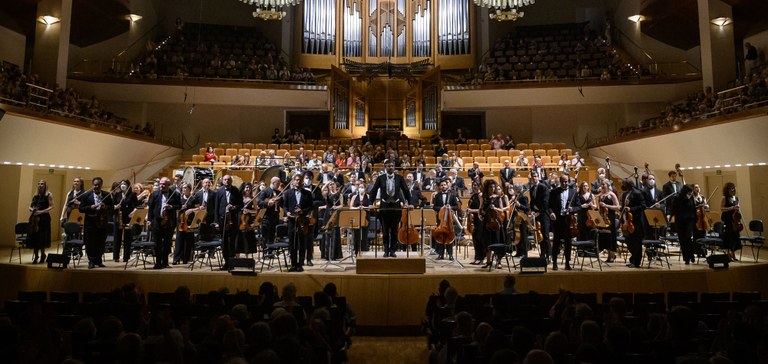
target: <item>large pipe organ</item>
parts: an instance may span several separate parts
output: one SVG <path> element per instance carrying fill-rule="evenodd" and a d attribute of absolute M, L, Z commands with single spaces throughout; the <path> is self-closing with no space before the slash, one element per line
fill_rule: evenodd
<path fill-rule="evenodd" d="M 408 63 L 425 59 L 444 68 L 464 68 L 472 66 L 476 49 L 473 32 L 474 7 L 470 0 L 303 0 L 297 15 L 297 28 L 298 58 L 301 66 L 328 69 L 331 65 L 339 66 L 343 59 L 372 63 L 388 61 L 394 63 Z"/>

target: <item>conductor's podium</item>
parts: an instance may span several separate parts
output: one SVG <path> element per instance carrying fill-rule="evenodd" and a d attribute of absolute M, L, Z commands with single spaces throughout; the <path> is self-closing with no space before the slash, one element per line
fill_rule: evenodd
<path fill-rule="evenodd" d="M 426 259 L 414 253 L 407 257 L 405 256 L 405 252 L 397 252 L 398 258 L 385 258 L 381 257 L 375 258 L 372 256 L 361 256 L 357 259 L 356 270 L 356 274 L 424 274 L 426 271 Z"/>

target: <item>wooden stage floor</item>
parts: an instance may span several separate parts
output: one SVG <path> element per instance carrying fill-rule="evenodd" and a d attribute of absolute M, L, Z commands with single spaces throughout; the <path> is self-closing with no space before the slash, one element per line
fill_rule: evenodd
<path fill-rule="evenodd" d="M 348 260 L 339 264 L 345 269 L 334 267 L 323 270 L 324 261 L 316 258 L 314 267 L 305 267 L 305 271 L 300 273 L 279 272 L 276 267 L 254 275 L 233 275 L 223 271 L 214 271 L 206 267 L 191 270 L 181 265 L 161 270 L 143 269 L 141 265 L 124 270 L 124 263 L 105 262 L 106 268 L 87 269 L 87 261 L 82 261 L 78 268 L 49 269 L 43 264 L 31 265 L 32 256 L 28 250 L 23 250 L 21 265 L 16 258 L 9 264 L 9 247 L 3 247 L 0 257 L 0 276 L 4 277 L 4 283 L 0 287 L 0 301 L 15 299 L 19 290 L 98 292 L 111 290 L 127 283 L 135 283 L 145 292 L 173 291 L 178 285 L 186 285 L 195 293 L 204 293 L 226 286 L 231 293 L 247 290 L 255 295 L 262 282 L 269 281 L 281 287 L 290 281 L 297 285 L 299 295 L 311 296 L 329 282 L 334 282 L 355 310 L 360 326 L 398 328 L 415 327 L 420 324 L 429 295 L 436 292 L 440 280 L 446 279 L 462 294 L 486 294 L 501 290 L 505 275 L 509 274 L 506 268 L 489 271 L 469 264 L 473 255 L 472 248 L 455 255 L 465 264 L 463 268 L 456 264 L 446 265 L 447 261 L 433 261 L 434 255 L 426 257 L 426 274 L 357 274 L 354 265 Z M 583 271 L 575 263 L 572 271 L 559 270 L 555 272 L 550 270 L 543 274 L 520 274 L 519 270 L 511 271 L 517 279 L 517 289 L 522 292 L 533 290 L 543 293 L 556 293 L 560 288 L 578 292 L 596 292 L 599 298 L 603 292 L 658 292 L 681 291 L 718 292 L 753 291 L 768 292 L 768 253 L 761 254 L 759 261 L 755 263 L 749 247 L 745 247 L 742 261 L 731 263 L 730 269 L 710 269 L 705 261 L 685 266 L 680 260 L 677 248 L 671 248 L 669 259 L 670 269 L 656 261 L 649 267 L 627 268 L 621 258 L 602 270 L 585 263 Z M 396 260 L 407 259 L 405 252 L 397 252 L 399 258 L 377 258 L 392 260 L 392 264 L 397 264 Z M 366 258 L 373 258 L 373 252 L 366 252 Z M 768 299 L 768 293 L 763 293 L 763 299 Z M 410 258 L 420 258 L 417 253 Z"/>

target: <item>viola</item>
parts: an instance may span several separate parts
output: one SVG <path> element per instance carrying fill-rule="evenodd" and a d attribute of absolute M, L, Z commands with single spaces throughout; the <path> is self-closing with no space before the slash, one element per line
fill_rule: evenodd
<path fill-rule="evenodd" d="M 35 212 L 37 209 L 36 207 L 35 209 L 31 214 L 29 219 L 28 232 L 30 234 L 35 234 L 39 232 L 39 223 L 40 219 L 39 215 L 35 214 Z"/>
<path fill-rule="evenodd" d="M 536 221 L 535 228 L 536 233 L 535 234 L 536 242 L 540 242 L 543 240 L 543 236 L 541 230 L 541 223 L 540 221 Z"/>
<path fill-rule="evenodd" d="M 240 221 L 239 229 L 242 231 L 246 231 L 247 230 L 252 226 L 253 220 L 255 218 L 254 214 L 250 213 L 246 211 L 249 205 L 252 204 L 255 199 L 251 199 L 244 205 L 243 209 L 243 213 L 241 214 Z"/>
<path fill-rule="evenodd" d="M 633 214 L 630 212 L 625 212 L 623 221 L 621 227 L 622 229 L 630 234 L 634 233 L 635 229 L 635 227 L 633 223 Z"/>
<path fill-rule="evenodd" d="M 742 215 L 740 211 L 741 210 L 735 210 L 733 216 L 733 223 L 732 228 L 734 232 L 739 232 L 743 231 L 744 227 L 742 220 Z"/>
<path fill-rule="evenodd" d="M 700 206 L 696 208 L 696 215 L 697 219 L 696 224 L 696 229 L 700 231 L 709 231 L 711 228 L 708 220 L 706 217 L 706 213 L 703 206 Z"/>
<path fill-rule="evenodd" d="M 501 226 L 501 219 L 498 212 L 495 209 L 491 208 L 485 213 L 484 219 L 485 223 L 485 228 L 490 231 L 498 231 Z"/>
<path fill-rule="evenodd" d="M 418 231 L 415 228 L 410 222 L 408 216 L 408 209 L 403 209 L 401 213 L 401 217 L 400 224 L 398 231 L 398 241 L 403 244 L 410 245 L 418 243 L 419 237 Z"/>

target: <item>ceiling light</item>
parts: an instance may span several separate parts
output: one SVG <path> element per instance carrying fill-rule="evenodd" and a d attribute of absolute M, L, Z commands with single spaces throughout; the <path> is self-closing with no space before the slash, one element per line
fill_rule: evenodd
<path fill-rule="evenodd" d="M 718 26 L 722 27 L 730 24 L 734 21 L 729 17 L 719 17 L 717 18 L 711 19 L 711 23 Z"/>
<path fill-rule="evenodd" d="M 48 25 L 52 25 L 57 23 L 61 21 L 62 20 L 58 18 L 50 15 L 45 15 L 37 18 L 37 21 L 43 24 Z"/>
<path fill-rule="evenodd" d="M 142 19 L 143 17 L 140 15 L 131 13 L 131 14 L 126 15 L 126 19 L 127 19 L 132 22 L 136 22 Z"/>
<path fill-rule="evenodd" d="M 633 22 L 638 23 L 646 20 L 646 17 L 642 16 L 642 15 L 637 14 L 635 15 L 629 16 L 628 19 L 629 20 Z"/>

